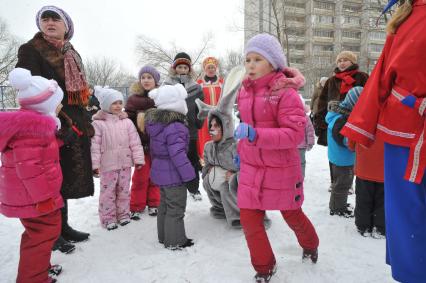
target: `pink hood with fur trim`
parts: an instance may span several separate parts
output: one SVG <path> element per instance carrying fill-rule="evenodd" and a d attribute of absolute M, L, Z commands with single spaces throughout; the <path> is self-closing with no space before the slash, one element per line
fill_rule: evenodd
<path fill-rule="evenodd" d="M 237 149 L 240 156 L 240 173 L 238 189 L 238 206 L 242 208 L 268 210 L 287 210 L 300 208 L 304 199 L 300 159 L 297 147 L 304 137 L 306 118 L 304 108 L 297 90 L 304 84 L 305 80 L 301 73 L 295 69 L 287 68 L 282 72 L 273 72 L 255 80 L 245 79 L 238 95 L 238 106 L 242 122 L 252 125 L 256 132 L 256 138 L 252 143 L 245 139 L 239 141 Z"/>
<path fill-rule="evenodd" d="M 62 173 L 59 161 L 59 149 L 55 134 L 56 130 L 56 123 L 53 118 L 33 111 L 21 110 L 20 111 L 0 113 L 0 148 L 1 154 L 0 181 L 0 212 L 8 217 L 28 218 L 37 217 L 51 212 L 64 206 L 60 191 L 62 180 Z M 50 199 L 50 205 L 42 207 L 36 205 Z"/>

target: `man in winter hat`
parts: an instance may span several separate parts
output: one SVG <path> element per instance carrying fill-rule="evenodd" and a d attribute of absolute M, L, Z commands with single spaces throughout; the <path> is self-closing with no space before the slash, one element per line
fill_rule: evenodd
<path fill-rule="evenodd" d="M 95 96 L 99 101 L 101 110 L 102 110 L 109 113 L 111 112 L 110 110 L 111 104 L 112 104 L 117 101 L 124 101 L 122 93 L 114 89 L 108 88 L 103 88 L 99 86 L 94 86 L 95 92 L 94 94 Z"/>
<path fill-rule="evenodd" d="M 39 76 L 31 76 L 31 72 L 29 70 L 21 68 L 15 68 L 9 75 L 9 83 L 18 90 L 17 99 L 22 109 L 33 110 L 50 116 L 55 119 L 59 130 L 61 125 L 60 121 L 57 117 L 58 107 L 60 105 L 64 95 L 62 90 L 54 80 L 48 80 Z"/>
<path fill-rule="evenodd" d="M 269 34 L 263 33 L 264 34 L 259 34 L 251 38 L 247 43 L 244 53 L 245 57 L 249 52 L 254 52 L 259 54 L 266 58 L 268 62 L 270 62 L 272 66 L 276 71 L 278 69 L 283 70 L 287 65 L 287 61 L 281 46 L 278 40 L 273 36 Z"/>
<path fill-rule="evenodd" d="M 190 56 L 187 53 L 183 52 L 179 52 L 181 53 L 177 53 L 173 61 L 172 67 L 175 69 L 177 66 L 182 64 L 186 65 L 191 69 L 192 64 Z"/>
<path fill-rule="evenodd" d="M 159 85 L 160 78 L 160 74 L 154 67 L 149 65 L 144 65 L 140 70 L 138 74 L 138 77 L 139 81 L 140 81 L 143 74 L 146 73 L 150 74 L 154 79 L 156 87 L 157 86 Z"/>

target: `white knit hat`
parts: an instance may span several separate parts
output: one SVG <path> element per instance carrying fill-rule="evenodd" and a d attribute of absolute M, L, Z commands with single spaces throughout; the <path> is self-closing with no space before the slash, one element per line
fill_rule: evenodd
<path fill-rule="evenodd" d="M 60 122 L 56 115 L 56 109 L 61 102 L 64 95 L 62 90 L 54 80 L 49 80 L 40 76 L 32 76 L 29 70 L 21 68 L 15 68 L 10 73 L 8 78 L 11 85 L 18 90 L 17 99 L 22 109 L 27 109 L 36 111 L 53 117 L 56 121 L 59 129 L 60 127 Z"/>
<path fill-rule="evenodd" d="M 100 107 L 103 111 L 110 112 L 110 108 L 113 103 L 117 101 L 121 101 L 124 102 L 123 95 L 122 93 L 114 89 L 108 88 L 104 88 L 100 86 L 95 86 L 94 88 L 95 92 L 94 93 L 95 97 L 99 100 L 100 106 Z"/>
<path fill-rule="evenodd" d="M 158 88 L 150 91 L 148 95 L 152 99 L 153 99 L 157 108 L 162 109 L 174 111 L 181 113 L 186 115 L 188 111 L 187 105 L 185 100 L 188 96 L 187 92 L 184 87 L 180 84 L 176 84 L 174 85 L 165 85 Z"/>

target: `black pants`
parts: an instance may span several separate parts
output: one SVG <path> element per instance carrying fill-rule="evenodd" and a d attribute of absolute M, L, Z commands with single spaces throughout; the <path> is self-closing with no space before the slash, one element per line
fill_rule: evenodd
<path fill-rule="evenodd" d="M 344 212 L 347 208 L 347 204 L 348 192 L 352 185 L 354 176 L 353 173 L 353 166 L 337 166 L 331 163 L 331 171 L 333 175 L 332 191 L 331 192 L 329 206 L 330 210 L 337 212 Z"/>
<path fill-rule="evenodd" d="M 355 219 L 355 223 L 358 228 L 364 230 L 370 230 L 375 226 L 381 233 L 385 234 L 385 223 L 384 200 L 384 183 L 381 183 L 365 180 L 358 177 L 356 179 L 356 196 Z"/>
<path fill-rule="evenodd" d="M 188 154 L 187 155 L 189 160 L 194 168 L 196 177 L 199 181 L 199 172 L 201 171 L 202 167 L 200 163 L 200 158 L 198 154 L 197 145 L 197 140 L 195 139 L 190 139 L 189 146 Z M 193 188 L 190 190 L 188 189 L 190 193 L 195 193 L 199 192 L 199 184 L 197 187 Z"/>

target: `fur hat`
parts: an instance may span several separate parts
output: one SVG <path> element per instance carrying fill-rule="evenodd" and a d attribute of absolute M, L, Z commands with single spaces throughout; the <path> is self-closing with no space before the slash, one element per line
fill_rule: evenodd
<path fill-rule="evenodd" d="M 32 76 L 29 70 L 21 68 L 15 68 L 10 73 L 8 78 L 11 85 L 18 90 L 17 99 L 22 109 L 27 109 L 36 111 L 53 117 L 56 121 L 59 129 L 60 127 L 60 122 L 56 115 L 56 109 L 61 102 L 64 95 L 62 90 L 54 80 L 48 80 L 40 76 Z"/>
<path fill-rule="evenodd" d="M 355 105 L 357 102 L 361 93 L 362 93 L 363 87 L 359 86 L 357 86 L 352 88 L 351 88 L 346 95 L 346 96 L 342 102 L 341 101 L 340 106 L 349 110 L 352 110 Z"/>
<path fill-rule="evenodd" d="M 117 101 L 121 101 L 124 102 L 123 95 L 122 93 L 114 89 L 108 88 L 104 88 L 100 86 L 95 86 L 94 88 L 95 92 L 94 93 L 95 97 L 99 100 L 101 110 L 105 111 L 110 113 L 110 109 L 111 105 L 112 104 Z"/>
<path fill-rule="evenodd" d="M 174 69 L 176 69 L 177 66 L 182 64 L 187 65 L 191 70 L 191 65 L 192 65 L 190 56 L 186 53 L 185 52 L 181 52 L 177 54 L 176 55 L 173 62 L 172 67 Z"/>
<path fill-rule="evenodd" d="M 272 65 L 275 70 L 279 69 L 282 70 L 287 66 L 287 62 L 281 45 L 277 38 L 269 34 L 263 33 L 264 34 L 259 34 L 251 38 L 247 43 L 245 49 L 244 54 L 246 57 L 248 53 L 252 52 L 257 53 L 264 57 Z"/>
<path fill-rule="evenodd" d="M 73 22 L 70 16 L 63 10 L 58 7 L 51 5 L 49 6 L 45 6 L 43 7 L 37 12 L 36 17 L 36 24 L 39 30 L 41 31 L 41 21 L 42 17 L 45 12 L 53 12 L 57 14 L 62 19 L 65 24 L 66 29 L 65 38 L 65 39 L 69 40 L 73 37 L 74 31 L 74 27 Z"/>
<path fill-rule="evenodd" d="M 207 66 L 212 65 L 216 67 L 214 68 L 217 68 L 219 64 L 218 60 L 216 58 L 212 57 L 208 57 L 203 60 L 203 69 L 205 70 Z"/>
<path fill-rule="evenodd" d="M 144 73 L 148 73 L 149 74 L 154 78 L 155 84 L 157 87 L 159 84 L 160 78 L 160 74 L 154 67 L 149 65 L 144 65 L 140 70 L 138 74 L 138 77 L 139 81 Z"/>
<path fill-rule="evenodd" d="M 352 62 L 353 64 L 357 64 L 357 55 L 354 53 L 350 51 L 343 51 L 339 53 L 336 59 L 336 65 L 339 60 L 340 59 L 345 58 Z"/>
<path fill-rule="evenodd" d="M 163 109 L 178 112 L 182 114 L 186 115 L 188 111 L 187 105 L 185 100 L 188 96 L 187 92 L 184 87 L 180 84 L 176 84 L 174 85 L 165 85 L 158 88 L 150 91 L 148 96 L 155 101 L 155 106 L 159 109 Z"/>

